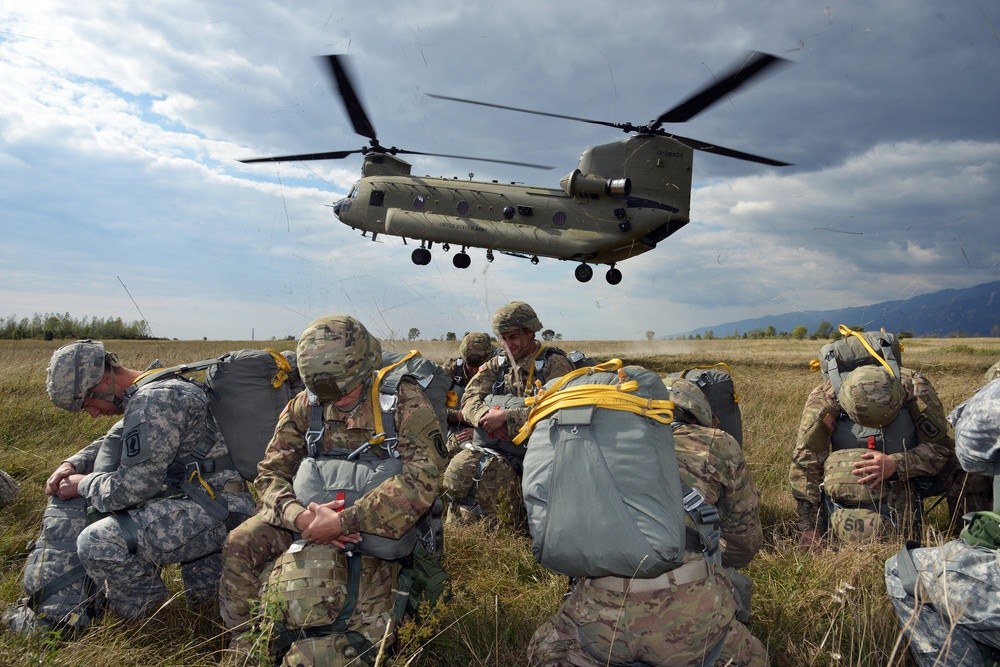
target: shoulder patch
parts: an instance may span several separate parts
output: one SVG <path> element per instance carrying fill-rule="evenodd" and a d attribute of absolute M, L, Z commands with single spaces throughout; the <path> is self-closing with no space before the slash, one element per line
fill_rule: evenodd
<path fill-rule="evenodd" d="M 438 454 L 444 459 L 448 459 L 448 452 L 442 435 L 439 431 L 435 433 L 433 438 L 434 442 L 434 446 Z"/>
<path fill-rule="evenodd" d="M 832 414 L 827 413 L 822 417 L 822 422 L 829 432 L 832 434 L 836 427 L 836 420 Z"/>
<path fill-rule="evenodd" d="M 918 430 L 929 438 L 933 439 L 938 438 L 941 434 L 941 429 L 932 421 L 924 415 L 920 415 L 916 421 L 916 426 Z"/>
<path fill-rule="evenodd" d="M 152 453 L 150 448 L 146 447 L 147 439 L 147 426 L 144 420 L 133 425 L 126 431 L 122 437 L 122 445 L 121 464 L 129 466 L 142 462 L 149 458 Z"/>

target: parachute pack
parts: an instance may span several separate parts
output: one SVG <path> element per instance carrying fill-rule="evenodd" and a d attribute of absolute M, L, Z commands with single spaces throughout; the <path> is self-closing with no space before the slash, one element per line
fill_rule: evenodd
<path fill-rule="evenodd" d="M 151 371 L 139 378 L 133 386 L 137 388 L 158 380 L 205 371 L 204 387 L 210 402 L 210 408 L 221 431 L 234 465 L 242 477 L 251 482 L 257 475 L 257 465 L 273 435 L 279 415 L 290 399 L 289 376 L 291 368 L 286 358 L 274 350 L 243 349 L 225 354 L 220 357 Z"/>
<path fill-rule="evenodd" d="M 653 578 L 682 565 L 687 542 L 685 511 L 695 521 L 706 558 L 718 563 L 718 513 L 698 492 L 682 482 L 679 475 L 671 427 L 673 403 L 659 375 L 637 366 L 625 367 L 616 359 L 594 367 L 579 369 L 547 384 L 540 395 L 527 399 L 532 408 L 528 421 L 513 441 L 518 444 L 527 442 L 522 481 L 522 490 L 532 537 L 532 551 L 536 560 L 550 570 L 573 577 L 620 577 Z"/>
<path fill-rule="evenodd" d="M 811 371 L 821 371 L 824 379 L 831 381 L 835 392 L 839 391 L 842 380 L 851 371 L 863 365 L 882 365 L 896 378 L 900 377 L 901 352 L 903 348 L 894 334 L 883 332 L 856 332 L 842 324 L 837 328 L 844 338 L 821 346 L 819 359 L 811 361 Z"/>
<path fill-rule="evenodd" d="M 736 391 L 729 366 L 724 361 L 710 366 L 695 366 L 679 372 L 668 374 L 668 377 L 677 377 L 686 379 L 697 385 L 703 392 L 711 407 L 713 414 L 718 420 L 721 428 L 733 437 L 743 447 L 743 428 L 739 397 Z"/>

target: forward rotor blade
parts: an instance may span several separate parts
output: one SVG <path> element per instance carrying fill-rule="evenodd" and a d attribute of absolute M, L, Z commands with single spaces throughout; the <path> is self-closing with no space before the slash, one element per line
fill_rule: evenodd
<path fill-rule="evenodd" d="M 299 161 L 322 160 L 342 159 L 350 155 L 364 152 L 363 148 L 354 150 L 304 154 L 266 157 L 239 160 L 239 162 L 247 164 L 253 163 L 270 162 Z"/>
<path fill-rule="evenodd" d="M 670 133 L 667 135 L 677 140 L 694 149 L 729 157 L 773 166 L 792 166 L 788 163 L 731 149 L 716 144 L 712 144 Z"/>
<path fill-rule="evenodd" d="M 338 91 L 342 98 L 348 115 L 356 133 L 376 142 L 376 133 L 368 118 L 364 108 L 357 95 L 356 90 L 347 71 L 346 64 L 346 57 L 335 55 L 327 55 L 325 59 L 335 82 Z"/>
<path fill-rule="evenodd" d="M 650 127 L 654 130 L 664 123 L 685 122 L 700 113 L 723 97 L 733 92 L 767 70 L 777 65 L 789 62 L 785 59 L 761 52 L 753 52 L 748 58 L 733 68 L 724 76 L 716 82 L 664 113 Z"/>
<path fill-rule="evenodd" d="M 470 160 L 527 167 L 544 170 L 550 170 L 555 167 L 530 163 L 466 156 L 424 152 L 414 151 L 402 149 L 396 149 L 391 151 L 394 154 L 402 154 L 430 156 L 466 160 Z"/>
<path fill-rule="evenodd" d="M 434 94 L 426 93 L 429 96 L 433 98 L 470 104 L 525 113 L 556 118 L 576 121 L 621 129 L 625 129 L 627 125 L 616 123 L 558 114 L 525 109 L 502 105 L 465 99 Z M 625 131 L 632 131 L 630 128 Z"/>

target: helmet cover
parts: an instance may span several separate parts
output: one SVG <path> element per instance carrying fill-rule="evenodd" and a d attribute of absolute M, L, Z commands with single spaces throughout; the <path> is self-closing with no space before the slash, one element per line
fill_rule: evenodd
<path fill-rule="evenodd" d="M 503 305 L 495 312 L 492 322 L 494 333 L 499 337 L 505 333 L 523 328 L 536 332 L 542 330 L 542 325 L 532 307 L 525 302 L 516 301 Z"/>
<path fill-rule="evenodd" d="M 382 353 L 380 341 L 371 335 L 360 321 L 346 315 L 329 315 L 317 319 L 307 326 L 300 338 L 297 347 L 297 364 L 302 380 L 310 391 L 322 401 L 334 401 L 349 393 L 362 384 L 370 373 L 381 365 Z"/>
<path fill-rule="evenodd" d="M 55 406 L 71 412 L 81 411 L 88 390 L 99 384 L 104 373 L 106 359 L 113 367 L 118 364 L 114 356 L 106 353 L 102 342 L 86 339 L 72 342 L 57 349 L 53 354 L 48 365 L 46 385 L 49 396 Z"/>
<path fill-rule="evenodd" d="M 851 371 L 844 380 L 838 393 L 838 401 L 841 407 L 854 422 L 869 428 L 883 428 L 892 422 L 900 412 L 904 398 L 904 389 L 901 383 L 881 366 L 867 365 Z"/>
<path fill-rule="evenodd" d="M 463 339 L 459 347 L 459 356 L 468 364 L 476 367 L 480 366 L 486 361 L 493 356 L 494 351 L 494 347 L 490 336 L 486 333 L 473 332 L 466 335 Z"/>
<path fill-rule="evenodd" d="M 670 398 L 676 406 L 688 412 L 700 425 L 708 427 L 712 425 L 713 415 L 710 404 L 701 389 L 693 382 L 684 378 L 674 377 L 664 377 L 663 382 L 670 392 Z"/>

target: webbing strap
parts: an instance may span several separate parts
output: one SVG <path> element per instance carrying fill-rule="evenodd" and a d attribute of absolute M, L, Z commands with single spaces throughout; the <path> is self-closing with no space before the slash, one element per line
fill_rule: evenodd
<path fill-rule="evenodd" d="M 719 547 L 721 532 L 719 525 L 720 516 L 716 507 L 708 503 L 700 492 L 681 480 L 680 484 L 683 497 L 683 507 L 696 525 L 702 550 L 708 563 L 713 564 L 721 563 L 721 552 Z"/>
<path fill-rule="evenodd" d="M 531 408 L 526 422 L 511 442 L 519 446 L 527 439 L 537 423 L 559 409 L 580 406 L 588 406 L 625 411 L 654 420 L 662 424 L 670 424 L 673 420 L 674 401 L 651 399 L 635 395 L 639 384 L 634 380 L 628 380 L 622 368 L 622 360 L 615 359 L 597 366 L 578 369 L 564 376 L 537 396 L 527 398 L 526 402 Z M 620 379 L 617 385 L 597 384 L 585 384 L 563 389 L 568 380 L 588 374 L 617 370 Z"/>
<path fill-rule="evenodd" d="M 388 428 L 384 423 L 382 407 L 380 401 L 380 394 L 384 378 L 390 371 L 414 357 L 420 355 L 419 350 L 412 350 L 398 362 L 384 367 L 378 371 L 375 381 L 372 385 L 371 392 L 371 400 L 374 412 L 375 434 L 369 442 L 372 444 L 381 445 L 389 440 L 391 450 L 396 438 L 395 425 L 392 419 Z M 391 393 L 394 397 L 399 384 L 393 384 L 391 388 L 387 387 L 390 391 L 385 393 Z"/>
<path fill-rule="evenodd" d="M 138 530 L 134 520 L 127 510 L 118 510 L 110 514 L 115 518 L 119 525 L 126 543 L 127 550 L 130 555 L 135 555 L 137 551 Z"/>
<path fill-rule="evenodd" d="M 81 563 L 77 563 L 74 567 L 64 572 L 46 584 L 40 587 L 30 594 L 27 600 L 27 606 L 37 612 L 39 606 L 57 592 L 73 584 L 86 576 L 86 572 L 84 567 Z"/>
<path fill-rule="evenodd" d="M 916 598 L 916 590 L 918 582 L 918 573 L 914 559 L 910 550 L 916 548 L 920 548 L 920 543 L 913 541 L 907 541 L 902 548 L 897 554 L 896 560 L 897 564 L 897 571 L 900 581 L 901 586 L 908 596 Z"/>

